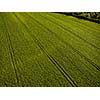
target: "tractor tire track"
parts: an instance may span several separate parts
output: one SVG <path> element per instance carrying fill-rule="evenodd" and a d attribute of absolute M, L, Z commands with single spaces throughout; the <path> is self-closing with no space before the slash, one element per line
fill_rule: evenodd
<path fill-rule="evenodd" d="M 100 66 L 99 66 L 96 64 L 91 60 L 84 55 L 79 51 L 77 50 L 71 45 L 67 42 L 65 41 L 60 37 L 57 36 L 59 35 L 55 35 L 57 34 L 42 24 L 40 24 L 42 23 L 38 21 L 31 16 L 29 14 L 29 16 L 43 27 L 45 28 L 52 33 L 54 33 L 55 36 L 61 41 L 65 44 L 72 48 L 73 50 L 74 51 L 83 58 L 87 61 L 98 70 L 100 71 Z"/>
<path fill-rule="evenodd" d="M 72 19 L 72 20 L 67 20 L 67 18 L 66 18 L 66 21 L 69 23 L 70 22 L 71 23 L 72 22 L 75 27 L 79 27 L 79 25 L 82 27 L 83 27 L 81 28 L 82 31 L 82 28 L 84 29 L 85 31 L 87 31 L 89 30 L 92 31 L 92 33 L 94 33 L 97 32 L 100 33 L 100 31 L 97 30 L 96 29 L 94 30 L 94 29 L 91 30 L 91 28 L 89 28 L 89 26 L 88 27 L 84 25 L 82 23 L 81 24 L 77 22 L 76 20 L 75 21 Z M 56 18 L 58 20 L 63 22 L 65 22 L 63 19 L 60 18 L 58 18 L 58 16 L 53 16 L 54 15 L 48 14 L 48 16 L 52 17 L 52 18 Z M 99 41 L 100 40 L 99 37 L 100 37 L 98 33 L 98 36 L 95 33 L 93 39 L 95 40 L 95 39 Z M 91 34 L 91 32 L 89 32 L 89 35 Z M 80 28 L 77 29 L 80 31 Z M 73 20 L 73 21 L 72 21 Z M 74 23 L 73 22 L 74 22 Z"/>
<path fill-rule="evenodd" d="M 42 44 L 40 42 L 36 37 L 36 36 L 30 34 L 31 37 L 34 37 L 32 38 L 33 40 L 41 50 L 47 57 L 55 66 L 60 72 L 67 80 L 73 87 L 76 87 L 77 86 L 75 82 L 74 82 L 70 76 L 63 68 L 52 56 L 48 54 L 48 53 L 44 48 Z M 31 33 L 27 25 L 14 13 L 14 14 L 18 20 L 23 24 L 21 25 L 25 25 L 24 26 L 27 31 L 27 32 Z"/>
<path fill-rule="evenodd" d="M 16 62 L 14 54 L 14 52 L 12 44 L 10 37 L 9 33 L 10 35 L 9 29 L 7 25 L 7 23 L 6 23 L 4 18 L 2 18 L 4 22 L 4 26 L 5 25 L 7 31 L 6 36 L 9 48 L 10 56 L 12 62 L 12 66 L 13 66 L 16 78 L 17 85 L 19 86 L 19 79 L 17 69 Z M 4 16 L 3 15 L 3 17 L 4 17 Z"/>
<path fill-rule="evenodd" d="M 89 29 L 95 31 L 95 30 L 99 32 L 100 32 L 100 29 L 95 27 L 95 28 L 91 26 L 87 25 L 87 23 L 84 23 L 82 20 L 80 23 L 80 20 L 76 19 L 69 18 L 72 20 L 69 20 L 73 22 L 73 20 L 76 24 L 77 23 L 83 27 L 87 29 Z M 62 19 L 60 18 L 59 18 L 56 16 L 52 15 L 48 13 L 48 15 L 49 15 L 60 20 Z M 90 23 L 95 23 L 93 22 L 92 22 Z M 97 24 L 96 22 L 95 24 Z M 73 16 L 72 15 L 72 17 L 73 17 Z M 90 22 L 90 21 L 89 20 L 89 22 Z M 98 25 L 99 25 L 99 24 L 98 23 Z"/>
<path fill-rule="evenodd" d="M 40 26 L 44 26 L 44 28 L 45 28 L 52 33 L 54 33 L 57 38 L 62 42 L 66 45 L 68 46 L 69 44 L 67 44 L 63 41 L 62 40 L 61 38 L 60 38 L 53 32 L 49 29 L 40 23 L 39 22 L 38 23 L 42 25 Z M 67 55 L 66 57 L 69 61 L 69 63 L 70 61 L 72 65 L 76 67 L 77 67 L 73 62 Z M 59 51 L 59 49 L 56 50 L 60 52 L 59 53 L 63 54 Z M 82 70 L 81 72 L 79 68 L 78 70 L 82 73 Z M 34 19 L 33 18 L 33 17 L 32 18 L 33 20 L 37 21 Z M 93 66 L 92 64 L 88 62 L 90 64 Z M 87 78 L 87 79 L 89 78 L 85 75 Z M 97 67 L 96 70 L 98 70 Z M 52 45 L 54 46 L 53 43 Z M 83 64 L 86 66 L 84 63 Z M 69 46 L 69 47 L 70 47 L 71 46 Z M 73 49 L 72 48 L 72 50 L 73 50 Z M 79 54 L 79 56 L 80 56 L 80 55 Z M 86 61 L 86 60 L 85 59 L 85 61 Z"/>
<path fill-rule="evenodd" d="M 41 16 L 55 24 L 59 26 L 65 30 L 69 31 L 71 33 L 75 36 L 79 38 L 81 40 L 82 40 L 93 47 L 99 50 L 100 50 L 100 48 L 99 48 L 96 46 L 92 44 L 83 38 L 76 34 L 72 31 L 67 28 L 67 29 L 58 23 L 57 24 L 55 20 L 55 22 L 46 17 L 41 15 Z"/>

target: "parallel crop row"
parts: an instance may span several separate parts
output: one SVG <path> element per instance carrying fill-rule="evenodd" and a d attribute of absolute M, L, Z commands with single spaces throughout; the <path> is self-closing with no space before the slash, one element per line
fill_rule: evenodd
<path fill-rule="evenodd" d="M 0 50 L 3 53 L 0 53 L 0 69 L 1 67 L 0 74 L 0 86 L 100 86 L 100 60 L 99 62 L 100 56 L 99 57 L 100 52 L 100 39 L 99 41 L 100 33 L 100 27 L 98 24 L 91 22 L 78 19 L 73 17 L 67 16 L 62 15 L 57 13 L 2 13 L 0 16 Z"/>

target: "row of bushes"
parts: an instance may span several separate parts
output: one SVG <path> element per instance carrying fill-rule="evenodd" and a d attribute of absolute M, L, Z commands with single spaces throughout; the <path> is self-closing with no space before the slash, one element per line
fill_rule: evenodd
<path fill-rule="evenodd" d="M 100 12 L 59 12 L 67 15 L 69 15 L 74 16 L 78 18 L 84 19 L 92 21 L 99 23 L 100 23 Z"/>

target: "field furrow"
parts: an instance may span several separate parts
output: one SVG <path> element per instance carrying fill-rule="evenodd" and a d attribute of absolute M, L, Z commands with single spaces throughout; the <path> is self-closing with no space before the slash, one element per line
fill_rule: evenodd
<path fill-rule="evenodd" d="M 93 22 L 91 22 L 79 19 L 69 16 L 57 13 L 19 13 L 15 12 L 17 13 L 0 13 L 0 68 L 0 86 L 67 86 L 71 86 L 75 87 L 80 86 L 100 86 L 100 39 L 99 41 L 100 35 L 100 25 Z"/>
<path fill-rule="evenodd" d="M 34 41 L 38 46 L 41 50 L 42 52 L 43 50 L 43 52 L 55 66 L 56 68 L 57 66 L 57 68 L 61 73 L 69 82 L 72 86 L 77 86 L 71 78 L 66 72 L 65 70 L 64 72 L 64 70 L 52 56 L 48 54 L 48 53 L 44 48 L 38 39 L 33 35 L 31 36 L 35 38 L 33 38 Z M 15 15 L 20 21 L 21 22 L 23 23 L 23 25 L 27 28 L 25 29 L 29 30 L 28 26 L 25 25 L 25 23 L 22 22 L 21 19 L 17 17 L 19 16 Z M 29 33 L 30 35 L 30 31 L 28 31 Z"/>

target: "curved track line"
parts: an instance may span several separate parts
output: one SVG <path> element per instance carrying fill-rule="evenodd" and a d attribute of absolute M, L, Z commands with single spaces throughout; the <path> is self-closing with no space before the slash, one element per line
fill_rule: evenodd
<path fill-rule="evenodd" d="M 69 44 L 69 43 L 65 41 L 60 37 L 59 38 L 57 34 L 56 36 L 56 33 L 52 31 L 48 28 L 35 19 L 30 15 L 29 16 L 43 27 L 45 28 L 52 33 L 54 33 L 56 37 L 60 39 L 60 41 L 61 41 L 67 45 L 69 45 L 73 50 L 74 51 L 87 61 L 92 65 L 98 70 L 100 71 L 100 67 L 97 65 L 91 60 L 85 56 L 79 51 L 74 48 L 73 47 L 73 46 Z"/>
<path fill-rule="evenodd" d="M 19 80 L 17 70 L 15 61 L 14 52 L 12 45 L 12 44 L 9 33 L 10 33 L 9 30 L 9 29 L 6 22 L 5 22 L 4 18 L 3 18 L 5 26 L 8 32 L 7 31 L 6 36 L 8 43 L 10 55 L 12 62 L 12 63 L 16 77 L 17 85 L 19 85 Z"/>
<path fill-rule="evenodd" d="M 87 29 L 92 29 L 93 31 L 97 30 L 96 31 L 100 32 L 100 29 L 95 27 L 95 28 L 91 26 L 88 26 L 86 22 L 85 24 L 84 22 L 79 20 L 78 18 L 74 19 L 70 18 L 70 21 L 75 21 L 73 22 L 77 23 L 83 27 Z M 48 15 L 56 18 L 60 20 L 62 19 L 60 18 L 59 18 L 56 16 L 49 14 Z M 74 18 L 76 17 L 70 16 Z M 95 23 L 93 22 L 92 22 L 93 24 Z M 85 19 L 84 21 L 86 21 Z M 90 22 L 89 20 L 88 22 Z M 97 24 L 96 22 L 95 24 Z M 67 16 L 67 15 L 66 14 L 66 16 Z M 99 25 L 99 24 L 98 23 L 98 25 Z M 86 27 L 87 26 L 89 27 Z"/>
<path fill-rule="evenodd" d="M 64 27 L 58 23 L 57 24 L 55 20 L 55 22 L 46 17 L 41 15 L 41 16 L 55 24 L 59 26 L 65 30 L 69 31 L 71 33 L 75 36 L 82 40 L 93 47 L 99 50 L 100 50 L 100 48 L 99 48 L 96 46 L 92 44 L 83 38 L 76 34 L 72 31 L 67 28 Z"/>
<path fill-rule="evenodd" d="M 81 23 L 81 24 L 77 22 L 77 21 L 72 19 L 71 21 L 71 19 L 69 20 L 68 21 L 66 17 L 66 21 L 71 22 L 73 23 L 74 20 L 74 24 L 75 27 L 79 27 L 80 24 L 81 28 L 82 31 L 82 28 L 86 31 L 90 30 L 89 34 L 91 36 L 90 34 L 93 33 L 98 32 L 98 37 L 95 33 L 93 39 L 94 40 L 98 40 L 99 42 L 100 38 L 99 40 L 100 35 L 99 37 L 100 30 L 99 32 L 96 28 L 95 31 L 93 28 L 91 31 L 91 29 L 88 25 L 88 28 L 86 24 L 86 26 Z M 58 18 L 58 16 L 53 16 L 55 15 L 48 14 L 48 16 L 49 16 L 56 19 L 65 23 L 64 19 Z M 80 28 L 78 28 L 78 31 L 80 31 Z M 86 38 L 85 40 L 87 40 Z M 61 22 L 60 21 L 60 23 L 61 23 Z M 92 42 L 92 41 L 91 40 L 91 42 Z M 95 44 L 94 43 L 94 45 L 95 45 Z"/>
<path fill-rule="evenodd" d="M 76 84 L 68 74 L 67 72 L 66 74 L 66 72 L 62 67 L 59 63 L 58 65 L 58 62 L 50 55 L 48 53 L 44 48 L 43 50 L 43 47 L 39 40 L 33 35 L 30 35 L 34 37 L 34 40 L 32 37 L 33 40 L 38 46 L 41 50 L 47 57 L 55 66 L 62 74 L 67 80 L 71 85 L 76 87 L 77 85 Z M 23 24 L 29 33 L 31 33 L 29 30 L 28 26 L 14 13 L 14 14 L 19 21 Z"/>

